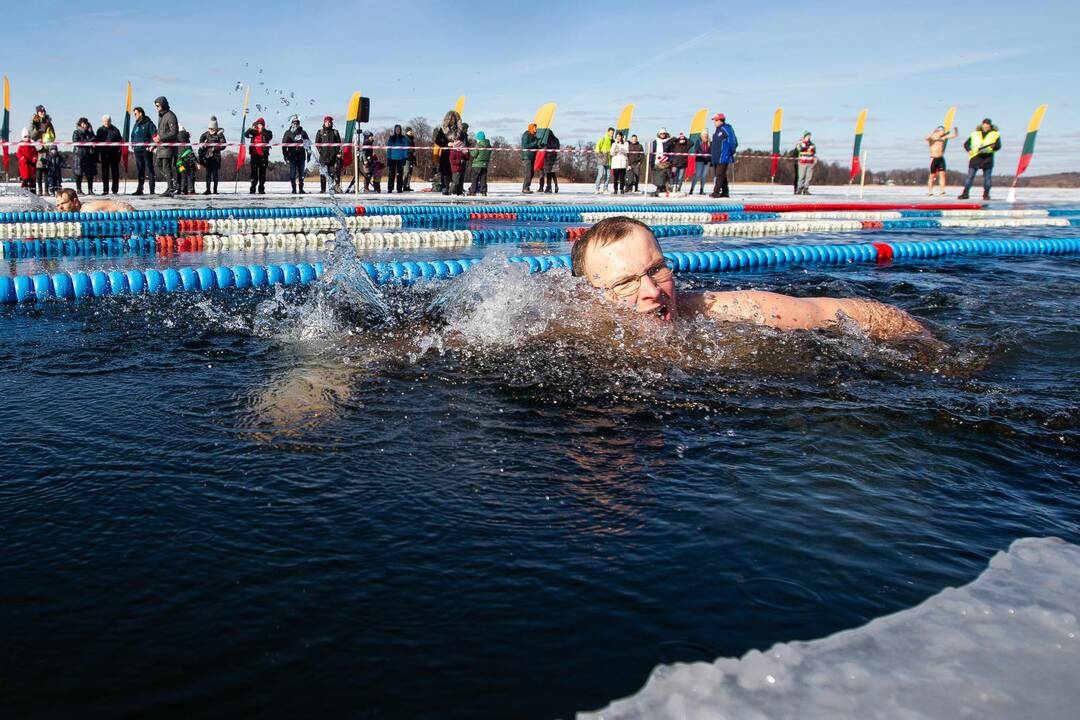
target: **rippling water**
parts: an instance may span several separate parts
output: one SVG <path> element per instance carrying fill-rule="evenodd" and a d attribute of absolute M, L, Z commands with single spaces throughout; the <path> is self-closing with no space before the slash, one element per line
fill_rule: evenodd
<path fill-rule="evenodd" d="M 931 326 L 940 343 L 888 347 L 853 334 L 786 334 L 698 321 L 667 329 L 604 307 L 564 275 L 529 276 L 494 261 L 450 283 L 373 293 L 349 273 L 325 287 L 221 295 L 123 298 L 1 309 L 1 490 L 0 711 L 6 716 L 133 716 L 564 717 L 636 691 L 657 663 L 736 655 L 783 640 L 812 639 L 915 604 L 945 586 L 972 580 L 993 553 L 1021 536 L 1054 535 L 1080 542 L 1080 402 L 1080 261 L 1066 258 L 1022 258 L 681 278 L 683 289 L 752 287 L 792 293 L 867 296 L 900 305 Z"/>

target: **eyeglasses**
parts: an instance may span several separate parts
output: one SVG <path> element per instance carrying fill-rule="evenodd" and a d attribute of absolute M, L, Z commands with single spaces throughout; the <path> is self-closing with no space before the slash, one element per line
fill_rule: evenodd
<path fill-rule="evenodd" d="M 617 297 L 624 298 L 634 296 L 639 292 L 642 279 L 648 275 L 652 282 L 657 285 L 673 280 L 673 273 L 667 266 L 665 261 L 661 261 L 647 271 L 620 281 L 614 284 L 609 288 Z"/>

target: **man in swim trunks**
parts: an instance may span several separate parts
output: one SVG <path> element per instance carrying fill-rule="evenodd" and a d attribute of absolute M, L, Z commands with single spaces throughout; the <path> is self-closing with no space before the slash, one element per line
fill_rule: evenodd
<path fill-rule="evenodd" d="M 939 125 L 931 134 L 926 137 L 930 150 L 930 169 L 928 183 L 928 196 L 932 196 L 935 177 L 939 179 L 940 195 L 945 196 L 946 178 L 946 167 L 944 155 L 947 140 L 956 138 L 958 134 L 957 128 L 953 128 L 951 134 L 946 132 L 944 126 Z"/>
<path fill-rule="evenodd" d="M 127 202 L 105 200 L 82 203 L 75 190 L 66 187 L 57 193 L 57 204 L 56 211 L 61 212 L 133 212 L 135 208 Z"/>
<path fill-rule="evenodd" d="M 676 320 L 679 314 L 702 314 L 721 321 L 761 325 L 783 330 L 806 330 L 838 327 L 844 317 L 856 323 L 872 338 L 882 340 L 929 336 L 927 329 L 903 310 L 871 300 L 818 297 L 799 298 L 763 291 L 698 292 L 677 295 L 672 271 L 667 266 L 658 242 L 647 225 L 626 217 L 614 217 L 600 221 L 576 241 L 572 250 L 572 272 L 574 276 L 586 276 L 593 286 L 603 290 L 606 299 L 629 306 L 639 313 L 654 315 L 666 321 Z"/>

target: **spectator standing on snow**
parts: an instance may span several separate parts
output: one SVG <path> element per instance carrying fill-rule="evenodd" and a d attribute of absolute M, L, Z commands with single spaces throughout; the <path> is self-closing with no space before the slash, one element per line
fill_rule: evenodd
<path fill-rule="evenodd" d="M 155 124 L 146 115 L 142 107 L 135 107 L 133 111 L 135 122 L 131 130 L 130 139 L 136 163 L 137 177 L 137 187 L 133 195 L 144 195 L 144 184 L 148 176 L 149 182 L 149 193 L 154 195 L 156 178 L 152 153 L 151 151 L 153 138 L 157 131 Z"/>
<path fill-rule="evenodd" d="M 810 130 L 805 130 L 801 140 L 796 144 L 796 148 L 798 160 L 796 186 L 795 194 L 810 195 L 809 188 L 811 183 L 816 162 L 816 145 L 813 143 Z"/>
<path fill-rule="evenodd" d="M 387 146 L 388 183 L 387 194 L 395 192 L 402 193 L 405 187 L 404 172 L 409 152 L 409 142 L 402 130 L 402 126 L 398 124 L 394 126 L 393 132 L 386 142 Z"/>
<path fill-rule="evenodd" d="M 167 182 L 167 188 L 162 197 L 173 197 L 178 189 L 178 174 L 176 164 L 177 150 L 175 145 L 179 130 L 179 124 L 175 113 L 171 110 L 166 97 L 161 96 L 155 99 L 155 106 L 158 112 L 157 134 L 156 139 L 158 144 L 154 152 L 156 175 Z"/>
<path fill-rule="evenodd" d="M 628 146 L 628 161 L 626 185 L 626 189 L 633 192 L 638 192 L 640 179 L 643 171 L 643 166 L 645 155 L 645 151 L 643 145 L 639 142 L 637 134 L 630 135 Z"/>
<path fill-rule="evenodd" d="M 557 169 L 561 142 L 549 127 L 542 148 L 548 151 L 543 154 L 543 163 L 540 182 L 541 191 L 547 193 L 558 193 Z"/>
<path fill-rule="evenodd" d="M 23 127 L 20 141 L 16 153 L 19 165 L 20 187 L 34 194 L 38 159 L 39 154 L 35 145 L 31 140 L 30 130 Z"/>
<path fill-rule="evenodd" d="M 476 147 L 469 152 L 473 173 L 472 182 L 468 195 L 487 195 L 488 188 L 487 183 L 488 168 L 492 154 L 491 147 L 491 142 L 487 139 L 484 131 L 477 131 L 476 136 Z"/>
<path fill-rule="evenodd" d="M 713 197 L 729 197 L 728 168 L 734 161 L 738 143 L 733 127 L 727 123 L 725 113 L 717 113 L 713 118 L 715 127 L 712 139 L 711 153 L 715 176 L 713 192 L 709 195 Z"/>
<path fill-rule="evenodd" d="M 594 193 L 608 192 L 610 161 L 610 149 L 614 138 L 615 128 L 609 127 L 604 134 L 597 142 L 594 147 L 597 163 L 597 172 L 595 182 Z"/>
<path fill-rule="evenodd" d="M 198 157 L 206 172 L 206 188 L 203 195 L 217 194 L 222 154 L 226 146 L 226 138 L 224 132 L 220 128 L 216 116 L 211 116 L 209 121 L 207 130 L 200 136 L 200 147 L 198 153 Z"/>
<path fill-rule="evenodd" d="M 74 146 L 72 154 L 74 159 L 73 164 L 73 172 L 76 184 L 76 189 L 79 194 L 83 193 L 82 182 L 84 178 L 87 182 L 87 195 L 93 195 L 93 184 L 96 173 L 96 166 L 97 162 L 96 151 L 93 145 L 96 135 L 87 118 L 81 117 L 72 136 L 73 143 L 79 143 Z"/>
<path fill-rule="evenodd" d="M 707 171 L 711 161 L 711 141 L 708 131 L 702 131 L 693 142 L 691 151 L 694 153 L 695 163 L 694 175 L 691 179 L 689 194 L 693 195 L 695 186 L 698 187 L 699 194 L 704 195 Z"/>
<path fill-rule="evenodd" d="M 964 187 L 959 199 L 968 199 L 970 189 L 979 170 L 983 171 L 983 200 L 991 200 L 990 196 L 995 153 L 1000 150 L 1002 145 L 999 131 L 989 118 L 985 118 L 964 143 L 964 148 L 969 152 L 969 168 Z"/>
<path fill-rule="evenodd" d="M 329 177 L 332 189 L 340 192 L 341 161 L 342 153 L 340 132 L 334 127 L 332 116 L 325 116 L 322 125 L 316 136 L 317 151 L 320 162 L 325 168 L 325 175 L 320 171 L 320 192 L 325 194 L 327 186 L 327 177 Z"/>
<path fill-rule="evenodd" d="M 613 188 L 614 194 L 625 194 L 626 190 L 625 182 L 627 170 L 629 163 L 629 143 L 624 140 L 622 133 L 616 133 L 615 137 L 610 149 L 610 156 L 611 170 L 613 177 Z"/>
<path fill-rule="evenodd" d="M 411 184 L 411 178 L 416 165 L 416 140 L 414 132 L 411 127 L 406 127 L 405 134 L 409 148 L 403 173 L 404 185 L 405 191 L 412 191 Z"/>
<path fill-rule="evenodd" d="M 38 152 L 35 164 L 35 177 L 38 193 L 43 195 L 46 189 L 47 175 L 45 168 L 45 159 L 48 147 L 55 143 L 56 135 L 52 120 L 46 111 L 43 105 L 38 105 L 29 125 L 30 139 L 36 143 L 35 148 Z"/>
<path fill-rule="evenodd" d="M 539 141 L 537 137 L 537 125 L 531 122 L 523 134 L 521 140 L 521 156 L 523 168 L 523 180 L 522 193 L 531 193 L 531 182 L 533 176 L 536 150 L 539 145 Z"/>
<path fill-rule="evenodd" d="M 260 117 L 255 121 L 254 125 L 245 132 L 245 137 L 249 139 L 249 153 L 250 183 L 249 194 L 265 194 L 266 173 L 269 161 L 270 143 L 273 137 L 272 132 L 266 128 L 264 119 Z"/>
<path fill-rule="evenodd" d="M 62 187 L 62 171 L 66 164 L 64 157 L 59 151 L 57 146 L 54 144 L 49 146 L 47 153 L 46 164 L 48 171 L 48 191 L 50 195 L 56 194 Z"/>
<path fill-rule="evenodd" d="M 681 192 L 682 186 L 689 160 L 689 155 L 692 149 L 692 145 L 684 133 L 680 132 L 677 138 L 670 143 L 669 150 L 671 157 L 674 191 Z"/>
<path fill-rule="evenodd" d="M 109 115 L 103 115 L 102 124 L 97 130 L 95 140 L 99 145 L 97 153 L 101 168 L 102 188 L 102 195 L 109 194 L 111 178 L 111 192 L 116 195 L 119 191 L 119 170 L 123 138 L 118 128 L 113 125 Z"/>
<path fill-rule="evenodd" d="M 652 166 L 655 173 L 653 180 L 656 186 L 656 195 L 665 192 L 670 192 L 669 183 L 673 163 L 667 153 L 672 142 L 672 138 L 665 128 L 660 128 L 655 139 L 652 143 L 650 154 L 651 154 Z"/>
<path fill-rule="evenodd" d="M 197 157 L 191 145 L 191 135 L 181 124 L 178 128 L 178 140 L 180 144 L 178 148 L 177 165 L 179 184 L 179 194 L 188 195 L 194 195 L 197 175 Z"/>
<path fill-rule="evenodd" d="M 290 127 L 284 134 L 282 138 L 282 151 L 284 159 L 289 164 L 291 190 L 292 194 L 306 194 L 304 190 L 304 181 L 306 165 L 309 158 L 308 150 L 304 143 L 309 142 L 310 138 L 302 126 L 298 115 L 293 115 L 290 119 Z"/>

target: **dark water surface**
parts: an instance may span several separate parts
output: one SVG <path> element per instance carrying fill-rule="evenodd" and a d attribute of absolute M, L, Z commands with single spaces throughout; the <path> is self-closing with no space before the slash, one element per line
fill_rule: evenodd
<path fill-rule="evenodd" d="M 334 717 L 562 718 L 636 691 L 657 663 L 738 655 L 780 641 L 819 637 L 915 604 L 942 588 L 972 580 L 993 553 L 1022 536 L 1055 535 L 1080 543 L 1080 260 L 1027 257 L 682 279 L 684 287 L 756 287 L 800 294 L 856 295 L 896 303 L 928 323 L 945 346 L 888 347 L 848 334 L 779 334 L 700 321 L 659 330 L 604 307 L 579 318 L 584 293 L 564 277 L 531 278 L 493 266 L 446 286 L 385 291 L 392 318 L 381 322 L 321 291 L 99 300 L 0 309 L 0 415 L 5 437 L 0 449 L 0 714 L 4 717 Z"/>

